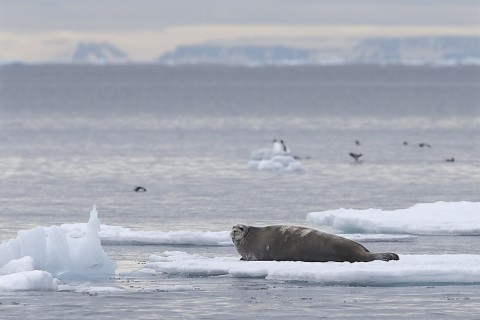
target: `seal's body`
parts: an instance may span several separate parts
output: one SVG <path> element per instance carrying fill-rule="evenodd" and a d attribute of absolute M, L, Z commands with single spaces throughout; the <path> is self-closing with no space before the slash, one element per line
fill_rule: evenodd
<path fill-rule="evenodd" d="M 364 246 L 351 240 L 331 234 L 308 228 L 293 226 L 285 226 L 281 225 L 261 227 L 256 227 L 239 224 L 232 228 L 230 235 L 238 253 L 242 256 L 242 260 L 253 261 L 290 261 L 323 262 L 331 261 L 342 262 L 367 262 L 375 260 L 381 260 L 385 261 L 394 260 L 399 260 L 398 254 L 392 253 L 371 253 Z"/>

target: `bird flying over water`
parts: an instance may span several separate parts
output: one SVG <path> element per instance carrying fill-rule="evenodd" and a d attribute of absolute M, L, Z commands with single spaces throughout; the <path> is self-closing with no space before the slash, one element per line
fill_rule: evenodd
<path fill-rule="evenodd" d="M 358 162 L 360 157 L 363 155 L 361 154 L 359 154 L 350 152 L 349 155 L 356 160 L 354 161 L 357 162 Z"/>

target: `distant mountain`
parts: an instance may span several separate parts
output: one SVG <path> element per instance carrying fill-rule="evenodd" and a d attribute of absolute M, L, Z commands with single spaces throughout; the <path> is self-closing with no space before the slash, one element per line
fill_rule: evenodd
<path fill-rule="evenodd" d="M 450 63 L 454 64 L 459 63 L 480 63 L 480 37 L 413 37 L 411 38 L 402 38 L 396 39 L 380 38 L 366 39 L 361 41 L 353 48 L 351 60 L 356 62 L 369 63 Z"/>
<path fill-rule="evenodd" d="M 239 65 L 287 65 L 310 64 L 480 64 L 480 37 L 411 37 L 409 38 L 373 38 L 365 39 L 354 42 L 349 46 L 310 49 L 286 46 L 234 45 L 202 45 L 180 46 L 175 51 L 164 54 L 156 60 L 161 64 L 216 64 Z"/>
<path fill-rule="evenodd" d="M 110 44 L 105 42 L 103 43 L 79 43 L 73 53 L 71 58 L 71 62 L 76 63 L 92 63 L 96 64 L 113 63 L 124 63 L 129 61 L 128 57 L 126 53 L 122 51 Z"/>
<path fill-rule="evenodd" d="M 243 65 L 286 64 L 298 64 L 311 63 L 315 62 L 316 51 L 307 49 L 282 46 L 230 46 L 202 45 L 194 46 L 180 46 L 173 52 L 166 53 L 159 58 L 158 62 L 166 64 L 238 64 Z"/>

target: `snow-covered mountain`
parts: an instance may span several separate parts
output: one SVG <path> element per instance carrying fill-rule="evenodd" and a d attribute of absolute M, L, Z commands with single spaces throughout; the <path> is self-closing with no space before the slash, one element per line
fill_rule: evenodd
<path fill-rule="evenodd" d="M 174 51 L 161 55 L 157 61 L 163 64 L 217 64 L 240 65 L 280 65 L 303 64 L 433 64 L 480 64 L 480 37 L 410 37 L 408 38 L 369 38 L 351 42 L 351 46 L 333 47 L 322 47 L 311 49 L 285 46 L 239 45 L 206 44 L 202 45 L 180 46 Z"/>
<path fill-rule="evenodd" d="M 98 43 L 88 42 L 90 43 L 79 43 L 72 54 L 70 62 L 77 63 L 92 63 L 96 64 L 113 63 L 123 63 L 128 62 L 129 59 L 127 54 L 114 46 L 106 42 Z"/>
<path fill-rule="evenodd" d="M 241 46 L 197 45 L 199 46 L 180 46 L 173 52 L 169 52 L 161 56 L 157 62 L 168 64 L 224 64 L 247 65 L 284 64 L 302 64 L 315 62 L 316 51 L 308 49 L 283 46 L 278 45 L 272 46 L 261 46 L 257 45 Z"/>
<path fill-rule="evenodd" d="M 480 64 L 480 37 L 413 37 L 409 38 L 390 39 L 388 38 L 375 38 L 363 40 L 353 47 L 351 60 L 355 62 L 368 63 L 450 63 L 473 63 Z"/>

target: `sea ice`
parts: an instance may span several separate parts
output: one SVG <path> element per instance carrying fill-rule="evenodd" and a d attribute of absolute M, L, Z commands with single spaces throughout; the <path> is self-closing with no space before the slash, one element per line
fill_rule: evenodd
<path fill-rule="evenodd" d="M 99 234 L 102 244 L 115 245 L 187 245 L 210 246 L 229 246 L 233 245 L 228 231 L 139 231 L 134 231 L 129 228 L 118 226 L 101 225 Z M 86 232 L 86 224 L 65 224 L 61 226 L 69 237 L 74 237 L 83 236 Z"/>
<path fill-rule="evenodd" d="M 57 284 L 54 277 L 62 278 L 73 277 L 77 278 L 104 277 L 114 274 L 117 264 L 108 258 L 102 248 L 98 234 L 100 223 L 95 206 L 90 213 L 90 218 L 86 226 L 86 231 L 83 237 L 69 237 L 60 226 L 41 227 L 20 231 L 17 238 L 0 243 L 0 290 L 55 290 Z"/>
<path fill-rule="evenodd" d="M 480 284 L 480 255 L 401 255 L 399 261 L 376 261 L 365 263 L 334 262 L 318 263 L 306 262 L 248 261 L 240 261 L 238 257 L 217 257 L 211 258 L 199 255 L 176 251 L 167 251 L 158 256 L 151 255 L 145 268 L 171 275 L 195 277 L 226 275 L 233 277 L 248 278 L 264 278 L 268 280 L 289 281 L 302 281 L 313 282 L 330 285 L 383 286 L 406 285 L 435 285 L 454 284 L 459 285 Z"/>
<path fill-rule="evenodd" d="M 277 141 L 274 141 L 272 148 L 266 148 L 258 149 L 252 152 L 250 158 L 248 165 L 249 168 L 254 169 L 261 171 L 288 171 L 295 172 L 304 171 L 303 167 L 299 161 L 292 155 L 289 149 L 284 150 L 281 143 Z"/>
<path fill-rule="evenodd" d="M 371 209 L 362 210 L 348 209 L 339 209 L 320 212 L 312 212 L 307 215 L 307 221 L 320 226 L 328 226 L 345 233 L 377 233 L 431 235 L 480 235 L 480 202 L 440 202 L 419 204 L 406 209 L 391 210 Z"/>
<path fill-rule="evenodd" d="M 33 270 L 29 271 L 17 272 L 5 275 L 0 276 L 0 291 L 52 291 L 57 290 L 57 282 L 50 273 L 45 271 L 39 270 Z"/>

